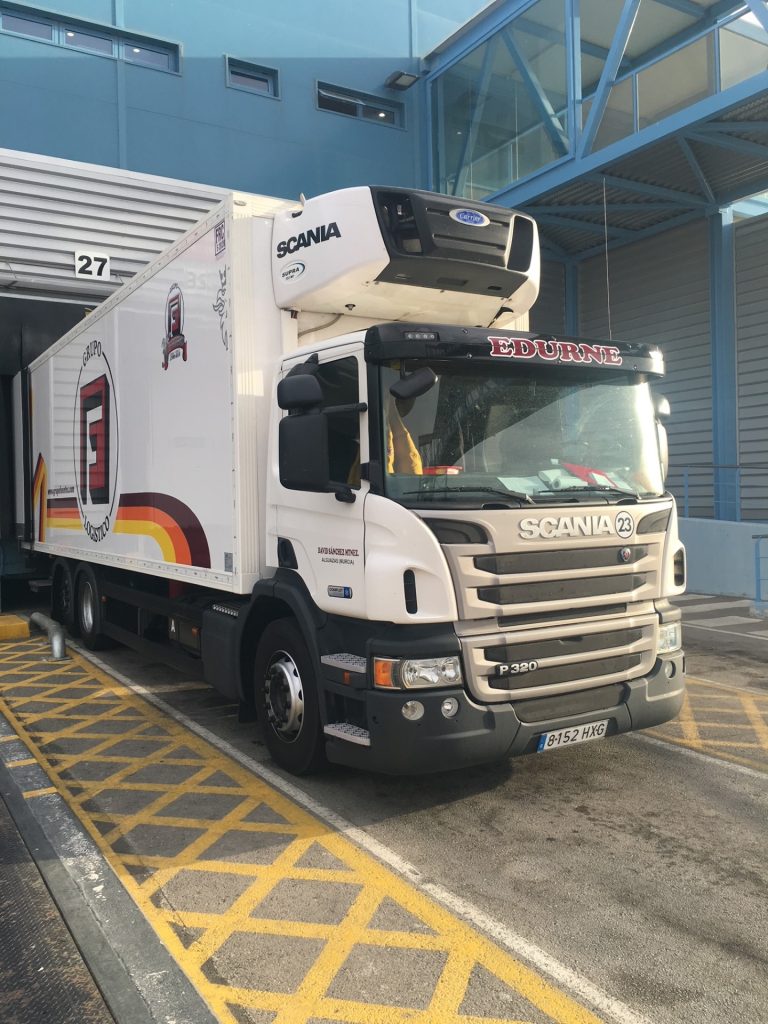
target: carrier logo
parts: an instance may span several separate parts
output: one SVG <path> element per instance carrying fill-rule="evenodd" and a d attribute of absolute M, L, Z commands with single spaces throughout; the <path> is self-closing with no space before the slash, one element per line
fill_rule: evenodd
<path fill-rule="evenodd" d="M 487 227 L 491 223 L 488 217 L 479 211 L 475 210 L 462 208 L 449 211 L 449 215 L 453 220 L 465 225 L 477 227 Z"/>
<path fill-rule="evenodd" d="M 184 304 L 183 295 L 179 285 L 174 283 L 170 288 L 166 302 L 166 333 L 162 343 L 162 368 L 167 371 L 170 361 L 181 357 L 186 363 L 188 356 L 188 342 L 183 332 L 184 310 Z"/>
<path fill-rule="evenodd" d="M 295 261 L 285 267 L 282 271 L 280 277 L 287 282 L 291 282 L 304 274 L 306 268 L 304 263 L 299 261 Z"/>
<path fill-rule="evenodd" d="M 324 243 L 332 238 L 341 238 L 341 233 L 336 222 L 331 223 L 313 228 L 278 243 L 276 251 L 277 258 L 281 259 L 289 254 L 293 254 L 300 249 L 309 247 L 314 244 Z"/>
<path fill-rule="evenodd" d="M 566 537 L 617 535 L 623 538 L 631 536 L 635 529 L 633 517 L 626 510 L 616 514 L 614 523 L 608 514 L 577 516 L 546 516 L 539 519 L 527 518 L 520 521 L 519 528 L 520 536 L 524 539 L 555 539 Z"/>
<path fill-rule="evenodd" d="M 623 361 L 620 351 L 617 347 L 595 344 L 559 341 L 553 338 L 539 338 L 535 339 L 499 337 L 489 336 L 488 340 L 491 347 L 490 356 L 495 357 L 504 357 L 518 359 L 531 359 L 535 357 L 547 361 L 557 361 L 563 363 L 596 363 L 601 365 L 616 366 L 622 365 Z"/>
<path fill-rule="evenodd" d="M 118 455 L 118 435 L 114 385 L 110 366 L 100 341 L 92 340 L 84 349 L 77 387 L 75 413 L 73 427 L 73 444 L 77 501 L 85 531 L 94 543 L 102 541 L 109 532 L 116 490 Z"/>

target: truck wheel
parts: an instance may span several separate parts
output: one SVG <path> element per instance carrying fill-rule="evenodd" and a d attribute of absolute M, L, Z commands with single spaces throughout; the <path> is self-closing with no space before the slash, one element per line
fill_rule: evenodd
<path fill-rule="evenodd" d="M 77 636 L 77 621 L 75 611 L 75 584 L 73 568 L 66 559 L 56 559 L 54 563 L 51 578 L 52 583 L 51 596 L 51 617 L 58 622 L 73 636 Z"/>
<path fill-rule="evenodd" d="M 294 774 L 301 775 L 317 770 L 325 761 L 324 743 L 322 738 L 316 678 L 307 647 L 293 619 L 278 619 L 269 624 L 262 635 L 255 655 L 254 698 L 266 745 L 275 763 Z"/>
<path fill-rule="evenodd" d="M 102 634 L 102 610 L 100 590 L 96 574 L 91 566 L 83 564 L 78 570 L 76 578 L 76 592 L 77 596 L 76 607 L 77 624 L 83 644 L 90 650 L 98 650 L 108 646 L 108 639 Z"/>

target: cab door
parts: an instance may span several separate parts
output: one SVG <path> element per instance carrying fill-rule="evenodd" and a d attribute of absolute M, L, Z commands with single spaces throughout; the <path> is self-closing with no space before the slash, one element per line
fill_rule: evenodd
<path fill-rule="evenodd" d="M 299 572 L 317 606 L 329 613 L 360 617 L 365 615 L 364 558 L 364 504 L 369 485 L 361 477 L 360 466 L 368 461 L 368 413 L 356 411 L 328 414 L 328 448 L 332 481 L 349 487 L 348 496 L 355 500 L 339 500 L 335 494 L 283 488 L 276 471 L 275 530 L 282 562 L 292 554 Z M 361 345 L 356 349 L 331 350 L 321 353 L 318 364 L 306 364 L 322 387 L 322 409 L 366 402 L 363 352 Z"/>

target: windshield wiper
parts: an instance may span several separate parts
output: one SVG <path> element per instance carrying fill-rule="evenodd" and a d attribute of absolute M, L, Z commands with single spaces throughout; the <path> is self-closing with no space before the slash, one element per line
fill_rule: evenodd
<path fill-rule="evenodd" d="M 537 496 L 543 494 L 550 495 L 556 495 L 568 492 L 577 492 L 598 493 L 606 495 L 620 495 L 624 498 L 630 498 L 636 503 L 639 499 L 636 493 L 615 487 L 596 485 L 584 484 L 582 485 L 572 485 L 565 487 L 545 490 L 534 492 Z"/>
<path fill-rule="evenodd" d="M 534 504 L 532 497 L 528 493 L 511 490 L 503 490 L 486 486 L 479 485 L 475 486 L 446 487 L 439 490 L 434 487 L 427 487 L 417 490 L 404 492 L 400 497 L 431 495 L 443 496 L 454 493 L 469 493 L 476 492 L 492 494 L 506 498 L 512 498 L 528 504 Z"/>

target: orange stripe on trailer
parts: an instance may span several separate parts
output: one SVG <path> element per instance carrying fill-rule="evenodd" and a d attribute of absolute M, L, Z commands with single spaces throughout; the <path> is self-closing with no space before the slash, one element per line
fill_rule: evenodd
<path fill-rule="evenodd" d="M 47 470 L 44 458 L 39 453 L 36 465 L 32 485 L 33 516 L 36 503 L 38 506 L 38 541 L 45 541 L 46 523 L 46 511 Z"/>
<path fill-rule="evenodd" d="M 121 506 L 118 511 L 115 528 L 119 530 L 119 522 L 130 522 L 137 525 L 144 524 L 159 528 L 165 532 L 172 546 L 174 557 L 174 562 L 178 564 L 191 565 L 192 561 L 189 544 L 182 530 L 170 515 L 157 508 L 146 506 L 133 506 L 129 507 Z"/>

